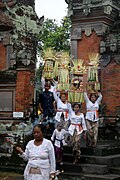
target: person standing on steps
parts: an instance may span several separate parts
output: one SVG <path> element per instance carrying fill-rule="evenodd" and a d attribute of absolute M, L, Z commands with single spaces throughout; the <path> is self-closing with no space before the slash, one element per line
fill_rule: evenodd
<path fill-rule="evenodd" d="M 20 157 L 21 157 L 28 162 L 24 171 L 24 179 L 27 180 L 49 180 L 50 177 L 53 176 L 55 177 L 56 168 L 55 157 L 54 148 L 50 140 L 45 139 L 43 136 L 43 126 L 40 124 L 36 125 L 35 125 L 33 129 L 33 133 L 34 139 L 29 141 L 26 147 L 25 152 L 19 147 L 16 147 L 16 150 L 20 153 Z"/>
<path fill-rule="evenodd" d="M 60 97 L 58 96 L 56 91 L 53 91 L 54 98 L 56 103 L 56 108 L 57 106 L 55 118 L 56 122 L 56 127 L 58 122 L 64 123 L 63 124 L 64 129 L 66 129 L 67 131 L 69 124 L 69 117 L 70 119 L 69 115 L 69 111 L 68 107 L 70 103 L 68 102 L 66 98 L 66 94 L 65 91 L 61 91 L 60 96 Z"/>
<path fill-rule="evenodd" d="M 65 135 L 69 132 L 64 129 L 63 130 L 63 126 L 61 122 L 60 121 L 57 125 L 57 126 L 53 133 L 51 137 L 52 142 L 54 142 L 55 152 L 56 158 L 56 162 L 58 166 L 63 164 L 63 147 L 67 145 L 67 143 L 65 141 Z"/>
<path fill-rule="evenodd" d="M 73 164 L 75 164 L 79 162 L 80 157 L 81 153 L 80 149 L 81 141 L 82 134 L 83 134 L 85 139 L 86 134 L 86 130 L 87 130 L 85 121 L 84 116 L 84 114 L 80 112 L 80 107 L 82 106 L 78 103 L 74 103 L 73 108 L 73 110 L 71 106 L 69 106 L 70 116 L 70 125 L 68 129 L 68 130 L 70 134 L 72 149 L 74 157 L 74 161 Z"/>
<path fill-rule="evenodd" d="M 97 143 L 98 134 L 99 118 L 98 109 L 99 111 L 99 105 L 102 99 L 102 96 L 100 92 L 91 93 L 90 96 L 90 98 L 88 98 L 87 92 L 84 92 L 84 97 L 86 104 L 86 115 L 85 119 L 86 117 L 87 132 L 86 141 L 86 145 L 90 147 L 96 147 Z"/>
<path fill-rule="evenodd" d="M 39 106 L 41 113 L 42 111 L 43 117 L 43 122 L 42 122 L 44 125 L 45 127 L 48 123 L 50 124 L 50 128 L 51 128 L 53 132 L 54 128 L 54 124 L 55 108 L 55 100 L 52 92 L 49 91 L 51 84 L 49 82 L 45 82 L 45 89 L 39 96 Z"/>

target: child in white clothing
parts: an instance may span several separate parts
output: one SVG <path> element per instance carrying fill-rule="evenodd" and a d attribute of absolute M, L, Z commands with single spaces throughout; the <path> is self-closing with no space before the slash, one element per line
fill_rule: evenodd
<path fill-rule="evenodd" d="M 64 129 L 63 130 L 63 126 L 60 122 L 59 124 L 58 122 L 57 127 L 53 132 L 51 139 L 54 143 L 55 149 L 56 160 L 57 164 L 58 164 L 62 165 L 63 164 L 62 159 L 63 161 L 63 146 L 66 146 L 67 144 L 65 141 L 65 134 L 66 134 L 69 132 L 67 131 Z"/>

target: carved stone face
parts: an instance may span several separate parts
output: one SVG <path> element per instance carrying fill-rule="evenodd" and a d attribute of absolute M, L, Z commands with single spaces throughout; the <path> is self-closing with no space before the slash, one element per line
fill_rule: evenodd
<path fill-rule="evenodd" d="M 18 1 L 16 0 L 0 0 L 0 9 L 4 8 L 5 7 L 5 3 L 7 3 L 9 7 L 11 7 Z"/>

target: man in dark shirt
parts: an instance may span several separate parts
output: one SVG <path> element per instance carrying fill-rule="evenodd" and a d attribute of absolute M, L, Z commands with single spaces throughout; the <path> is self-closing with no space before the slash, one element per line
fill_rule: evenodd
<path fill-rule="evenodd" d="M 55 102 L 54 98 L 53 93 L 49 91 L 51 84 L 48 82 L 46 82 L 45 85 L 45 91 L 42 92 L 39 96 L 39 104 L 40 110 L 43 114 L 43 118 L 44 122 L 46 119 L 46 125 L 49 121 L 52 127 L 54 123 L 55 109 Z"/>

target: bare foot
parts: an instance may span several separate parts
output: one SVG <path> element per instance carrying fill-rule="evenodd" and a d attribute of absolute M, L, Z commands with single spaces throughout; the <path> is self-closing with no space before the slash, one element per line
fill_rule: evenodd
<path fill-rule="evenodd" d="M 78 160 L 74 160 L 73 164 L 77 164 L 78 162 Z"/>

